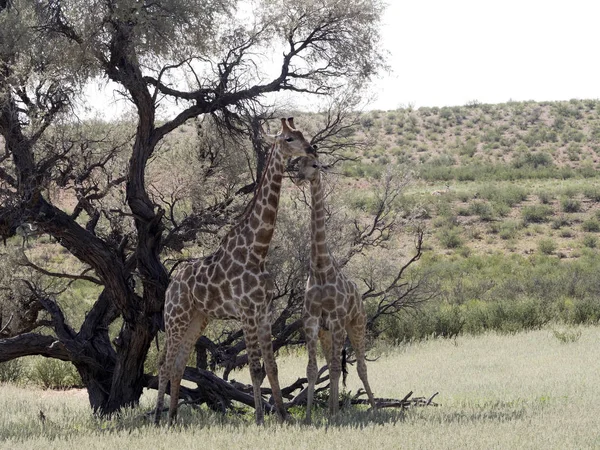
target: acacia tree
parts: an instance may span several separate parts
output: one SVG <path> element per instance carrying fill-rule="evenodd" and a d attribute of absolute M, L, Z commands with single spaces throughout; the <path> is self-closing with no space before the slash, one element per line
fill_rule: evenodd
<path fill-rule="evenodd" d="M 327 95 L 343 85 L 360 86 L 381 68 L 377 28 L 382 10 L 379 0 L 360 0 L 355 2 L 286 0 L 249 2 L 229 0 L 177 0 L 161 1 L 109 0 L 16 0 L 0 4 L 0 134 L 4 140 L 4 152 L 0 157 L 0 230 L 4 239 L 13 235 L 20 224 L 34 222 L 40 231 L 51 236 L 83 265 L 81 274 L 49 273 L 63 280 L 84 280 L 101 288 L 79 331 L 70 326 L 52 293 L 30 282 L 28 291 L 47 312 L 54 336 L 34 331 L 15 333 L 0 342 L 0 362 L 27 354 L 38 354 L 72 361 L 81 375 L 94 410 L 107 414 L 137 402 L 147 381 L 142 368 L 151 342 L 160 328 L 162 306 L 169 275 L 160 258 L 166 242 L 164 209 L 153 199 L 146 181 L 146 168 L 163 139 L 195 116 L 211 115 L 219 125 L 237 126 L 243 113 L 260 105 L 268 95 L 283 91 L 312 95 Z M 131 139 L 89 136 L 81 127 L 73 127 L 72 114 L 82 86 L 94 76 L 106 77 L 118 86 L 119 93 L 131 103 L 135 120 Z M 73 212 L 60 207 L 48 194 L 53 187 L 72 189 L 77 199 Z M 116 212 L 103 208 L 103 199 L 122 187 L 124 191 L 124 208 Z M 282 56 L 273 66 L 265 65 L 261 56 L 274 49 Z M 110 342 L 108 327 L 118 319 L 123 323 L 116 339 Z M 173 104 L 167 119 L 158 120 L 157 115 L 163 103 Z M 132 232 L 127 231 L 123 221 L 133 220 Z"/>

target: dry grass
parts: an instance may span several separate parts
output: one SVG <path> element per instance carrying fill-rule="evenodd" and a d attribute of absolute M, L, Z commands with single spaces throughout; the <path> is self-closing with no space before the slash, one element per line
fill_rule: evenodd
<path fill-rule="evenodd" d="M 81 392 L 49 393 L 43 391 L 0 386 L 0 448 L 54 449 L 73 448 L 150 448 L 154 449 L 187 448 L 328 448 L 394 448 L 453 449 L 507 448 L 531 449 L 598 448 L 600 444 L 600 395 L 597 389 L 600 379 L 600 363 L 597 357 L 597 343 L 600 339 L 600 327 L 588 327 L 571 330 L 577 339 L 565 341 L 549 330 L 509 335 L 488 334 L 480 337 L 463 336 L 455 340 L 432 340 L 399 348 L 379 349 L 383 356 L 369 365 L 371 383 L 377 396 L 401 397 L 411 389 L 418 395 L 430 395 L 438 390 L 441 407 L 416 409 L 404 413 L 390 409 L 371 413 L 358 409 L 345 410 L 336 420 L 329 422 L 322 418 L 310 428 L 299 424 L 277 425 L 271 417 L 264 429 L 253 426 L 251 414 L 225 417 L 187 407 L 181 407 L 180 424 L 173 429 L 152 427 L 142 416 L 153 408 L 154 393 L 144 395 L 140 408 L 127 412 L 113 422 L 93 418 Z M 305 357 L 289 355 L 279 359 L 282 380 L 289 382 L 304 373 Z M 348 388 L 354 391 L 361 385 L 352 368 Z M 246 370 L 235 375 L 240 380 L 246 380 Z M 46 416 L 44 423 L 40 418 L 40 411 Z"/>

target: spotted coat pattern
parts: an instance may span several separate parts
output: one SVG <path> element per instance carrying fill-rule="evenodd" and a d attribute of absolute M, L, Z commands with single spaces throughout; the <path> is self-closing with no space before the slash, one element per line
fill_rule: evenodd
<path fill-rule="evenodd" d="M 277 367 L 273 353 L 269 313 L 274 287 L 271 277 L 265 268 L 266 258 L 274 231 L 284 168 L 284 159 L 294 156 L 305 156 L 315 151 L 299 130 L 289 126 L 282 118 L 282 130 L 275 138 L 270 156 L 255 195 L 242 219 L 225 237 L 216 251 L 208 257 L 188 263 L 181 267 L 171 281 L 166 293 L 164 314 L 166 338 L 165 350 L 160 359 L 158 396 L 154 422 L 159 423 L 168 381 L 170 385 L 169 423 L 173 422 L 176 417 L 181 379 L 191 350 L 209 322 L 214 319 L 233 319 L 241 322 L 247 349 L 254 394 L 256 422 L 260 424 L 264 422 L 263 401 L 260 390 L 262 380 L 261 355 L 272 390 L 276 410 L 280 419 L 284 420 L 286 415 L 278 379 Z"/>
<path fill-rule="evenodd" d="M 339 380 L 342 369 L 341 355 L 345 339 L 347 334 L 355 351 L 357 360 L 357 371 L 367 393 L 371 407 L 376 407 L 374 397 L 368 382 L 365 354 L 365 339 L 366 315 L 362 299 L 354 282 L 347 278 L 338 266 L 327 245 L 326 239 L 324 198 L 320 172 L 320 164 L 314 156 L 306 156 L 300 162 L 298 179 L 310 181 L 311 199 L 311 248 L 310 271 L 307 283 L 303 309 L 303 321 L 309 358 L 307 369 L 308 382 L 306 420 L 310 424 L 315 384 L 318 376 L 317 357 L 317 341 L 321 342 L 329 366 L 330 384 L 329 412 L 332 416 L 338 412 L 339 404 Z"/>

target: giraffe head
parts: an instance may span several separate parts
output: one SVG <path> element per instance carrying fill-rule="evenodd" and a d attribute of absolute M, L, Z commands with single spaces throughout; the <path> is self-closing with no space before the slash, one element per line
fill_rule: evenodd
<path fill-rule="evenodd" d="M 285 158 L 297 157 L 298 156 L 316 155 L 315 147 L 310 144 L 304 137 L 301 131 L 296 129 L 292 118 L 287 119 L 281 118 L 282 128 L 280 132 L 276 135 L 265 135 L 270 142 L 274 144 Z"/>
<path fill-rule="evenodd" d="M 297 180 L 301 182 L 304 181 L 312 182 L 317 180 L 319 176 L 321 170 L 327 169 L 327 166 L 323 165 L 318 159 L 316 155 L 311 154 L 301 158 L 298 161 L 298 169 Z"/>

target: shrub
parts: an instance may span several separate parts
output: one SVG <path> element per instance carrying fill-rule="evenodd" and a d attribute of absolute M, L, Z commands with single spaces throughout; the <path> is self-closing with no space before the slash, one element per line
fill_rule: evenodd
<path fill-rule="evenodd" d="M 448 249 L 452 249 L 460 247 L 463 243 L 461 236 L 461 230 L 457 227 L 452 227 L 450 228 L 445 228 L 438 233 L 438 238 L 440 242 L 443 247 Z"/>
<path fill-rule="evenodd" d="M 36 361 L 28 378 L 38 385 L 46 389 L 64 389 L 81 386 L 82 384 L 80 377 L 75 368 L 71 363 L 49 358 L 41 358 Z"/>
<path fill-rule="evenodd" d="M 563 216 L 561 216 L 552 221 L 551 228 L 557 230 L 564 226 L 568 226 L 570 223 L 568 219 Z"/>
<path fill-rule="evenodd" d="M 589 187 L 584 190 L 584 195 L 590 200 L 594 202 L 600 202 L 600 188 L 596 187 Z"/>
<path fill-rule="evenodd" d="M 542 152 L 527 152 L 514 161 L 513 162 L 513 166 L 516 168 L 530 167 L 531 168 L 536 169 L 540 167 L 549 167 L 553 166 L 553 162 L 552 157 L 550 154 Z"/>
<path fill-rule="evenodd" d="M 541 253 L 549 255 L 553 253 L 556 250 L 557 246 L 553 239 L 547 238 L 540 240 L 538 244 L 538 248 Z"/>
<path fill-rule="evenodd" d="M 599 232 L 600 230 L 600 223 L 597 219 L 593 218 L 587 220 L 582 223 L 582 229 L 587 232 Z"/>
<path fill-rule="evenodd" d="M 579 212 L 581 209 L 581 205 L 579 201 L 573 198 L 566 197 L 561 200 L 561 207 L 564 212 L 571 213 Z"/>
<path fill-rule="evenodd" d="M 564 238 L 569 238 L 573 237 L 573 233 L 571 229 L 565 229 L 561 231 L 560 236 Z"/>
<path fill-rule="evenodd" d="M 551 203 L 554 198 L 553 194 L 547 191 L 540 191 L 537 195 L 539 199 L 542 204 L 547 204 Z"/>
<path fill-rule="evenodd" d="M 581 336 L 582 333 L 581 330 L 574 330 L 564 329 L 560 330 L 556 329 L 553 329 L 552 332 L 555 338 L 559 340 L 562 343 L 570 343 L 577 342 Z"/>
<path fill-rule="evenodd" d="M 494 216 L 494 211 L 490 203 L 481 201 L 475 201 L 469 205 L 468 212 L 469 210 L 470 215 L 475 215 L 479 216 L 481 220 L 488 221 L 493 220 Z"/>
<path fill-rule="evenodd" d="M 16 359 L 0 363 L 0 382 L 5 383 L 9 382 L 13 383 L 17 382 L 20 378 L 23 372 L 23 365 L 21 360 Z"/>
<path fill-rule="evenodd" d="M 530 223 L 539 223 L 547 221 L 548 217 L 552 215 L 553 211 L 551 207 L 547 205 L 530 205 L 532 206 L 527 206 L 522 209 L 522 216 L 525 222 Z"/>
<path fill-rule="evenodd" d="M 501 224 L 500 227 L 499 235 L 501 239 L 506 240 L 515 238 L 521 225 L 515 221 L 506 221 Z"/>
<path fill-rule="evenodd" d="M 500 203 L 496 203 L 492 206 L 496 214 L 501 217 L 505 217 L 510 213 L 511 209 L 511 207 L 507 204 L 503 202 L 498 202 Z"/>
<path fill-rule="evenodd" d="M 592 235 L 587 235 L 583 237 L 582 243 L 583 245 L 588 248 L 597 248 L 598 244 L 598 239 L 596 236 Z"/>

